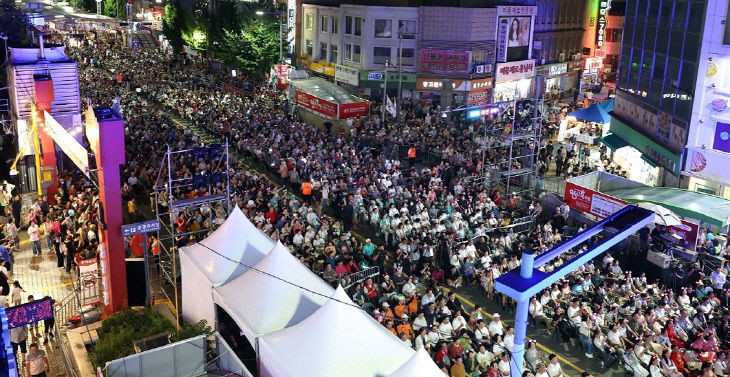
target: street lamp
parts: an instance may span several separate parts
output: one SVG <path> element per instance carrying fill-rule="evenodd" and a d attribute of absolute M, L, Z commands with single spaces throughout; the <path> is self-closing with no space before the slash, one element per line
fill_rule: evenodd
<path fill-rule="evenodd" d="M 254 13 L 258 16 L 269 15 L 276 15 L 277 22 L 279 27 L 279 63 L 282 64 L 283 60 L 283 45 L 282 34 L 283 34 L 281 18 L 282 12 L 271 12 L 257 11 Z"/>

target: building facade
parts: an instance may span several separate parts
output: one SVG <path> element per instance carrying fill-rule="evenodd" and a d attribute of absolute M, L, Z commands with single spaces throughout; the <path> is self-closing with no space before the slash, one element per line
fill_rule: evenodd
<path fill-rule="evenodd" d="M 537 74 L 544 77 L 537 89 L 539 94 L 556 89 L 569 93 L 578 86 L 581 67 L 581 56 L 583 37 L 583 19 L 586 0 L 537 0 L 537 6 L 538 12 L 535 20 L 534 45 L 534 52 L 532 57 L 536 59 L 537 69 Z"/>
<path fill-rule="evenodd" d="M 682 174 L 682 187 L 694 191 L 698 191 L 720 196 L 730 199 L 730 172 L 727 168 L 730 164 L 730 113 L 727 108 L 730 100 L 730 26 L 727 21 L 730 17 L 730 5 L 727 1 L 707 0 L 707 13 L 702 31 L 702 40 L 700 57 L 697 67 L 697 76 L 689 130 Z"/>
<path fill-rule="evenodd" d="M 610 131 L 627 145 L 613 152 L 613 159 L 627 170 L 631 179 L 649 184 L 673 187 L 679 187 L 685 146 L 687 142 L 700 63 L 700 50 L 708 0 L 627 0 L 617 80 L 617 90 Z"/>

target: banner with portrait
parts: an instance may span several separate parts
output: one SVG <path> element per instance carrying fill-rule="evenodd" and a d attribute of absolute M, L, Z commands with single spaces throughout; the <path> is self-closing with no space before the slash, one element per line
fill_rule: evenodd
<path fill-rule="evenodd" d="M 498 61 L 504 62 L 525 60 L 529 58 L 531 31 L 531 16 L 500 16 L 498 24 L 498 50 Z"/>

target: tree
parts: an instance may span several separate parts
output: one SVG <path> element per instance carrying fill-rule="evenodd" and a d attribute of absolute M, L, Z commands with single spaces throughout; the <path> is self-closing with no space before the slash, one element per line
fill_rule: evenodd
<path fill-rule="evenodd" d="M 103 7 L 103 11 L 102 9 L 103 14 L 107 16 L 116 18 L 118 17 L 119 1 L 120 0 L 104 0 Z"/>
<path fill-rule="evenodd" d="M 0 0 L 0 34 L 7 36 L 7 43 L 10 45 L 18 46 L 26 44 L 28 41 L 28 21 L 24 14 L 15 4 L 14 0 Z M 4 53 L 2 53 L 2 59 L 4 59 Z"/>
<path fill-rule="evenodd" d="M 279 57 L 279 31 L 278 24 L 254 20 L 249 23 L 238 31 L 224 30 L 224 34 L 221 48 L 224 61 L 228 64 L 238 67 L 245 73 L 251 76 L 259 78 L 264 77 L 269 71 L 273 64 L 277 62 Z"/>
<path fill-rule="evenodd" d="M 163 34 L 165 35 L 173 49 L 174 54 L 180 53 L 184 44 L 183 33 L 187 28 L 187 24 L 186 13 L 181 7 L 179 0 L 174 0 L 165 5 L 165 16 L 163 20 Z"/>

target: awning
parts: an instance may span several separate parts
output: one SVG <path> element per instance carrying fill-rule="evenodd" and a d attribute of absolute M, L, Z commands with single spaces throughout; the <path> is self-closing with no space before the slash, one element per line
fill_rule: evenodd
<path fill-rule="evenodd" d="M 648 202 L 658 204 L 665 207 L 680 216 L 705 222 L 722 228 L 728 220 L 728 213 L 730 213 L 730 200 L 718 196 L 706 194 L 698 192 L 665 187 L 642 187 L 623 188 L 604 191 L 605 194 L 633 203 L 640 202 Z"/>
<path fill-rule="evenodd" d="M 569 113 L 569 115 L 581 120 L 598 123 L 605 124 L 610 123 L 611 117 L 605 108 L 609 105 L 595 104 L 586 108 Z"/>
<path fill-rule="evenodd" d="M 614 134 L 610 134 L 601 138 L 601 142 L 603 143 L 612 150 L 615 151 L 629 145 L 625 140 Z"/>

